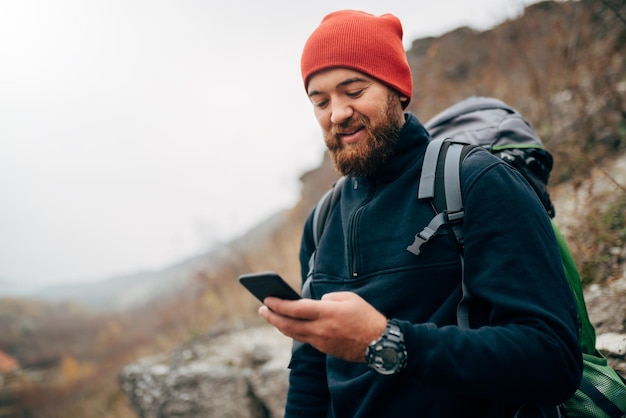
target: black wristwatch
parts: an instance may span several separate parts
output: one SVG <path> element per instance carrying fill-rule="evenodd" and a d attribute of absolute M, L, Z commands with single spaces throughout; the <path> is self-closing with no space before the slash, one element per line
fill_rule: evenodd
<path fill-rule="evenodd" d="M 372 342 L 366 349 L 366 361 L 370 368 L 383 375 L 389 375 L 397 373 L 404 369 L 407 363 L 407 354 L 404 342 L 403 334 L 399 326 L 393 320 L 389 320 L 385 330 L 380 338 Z"/>

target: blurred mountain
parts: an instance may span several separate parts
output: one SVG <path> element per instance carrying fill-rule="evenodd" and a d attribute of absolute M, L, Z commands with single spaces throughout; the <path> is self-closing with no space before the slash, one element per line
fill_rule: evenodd
<path fill-rule="evenodd" d="M 214 254 L 198 256 L 185 260 L 159 271 L 146 271 L 118 276 L 97 282 L 75 283 L 47 287 L 27 294 L 26 296 L 33 299 L 51 302 L 73 301 L 79 303 L 92 310 L 101 312 L 114 311 L 120 311 L 142 307 L 152 302 L 161 300 L 170 297 L 183 289 L 187 280 L 196 272 L 207 268 L 219 258 Z"/>
<path fill-rule="evenodd" d="M 217 264 L 231 251 L 254 251 L 255 246 L 261 246 L 273 229 L 282 223 L 284 214 L 279 212 L 262 222 L 243 236 L 227 244 L 219 246 L 207 253 L 188 258 L 161 270 L 145 271 L 121 275 L 94 282 L 72 283 L 42 287 L 33 286 L 26 288 L 8 282 L 3 284 L 1 295 L 47 302 L 72 302 L 77 303 L 95 312 L 119 312 L 140 309 L 154 303 L 164 302 L 177 297 L 188 285 L 191 278 Z"/>

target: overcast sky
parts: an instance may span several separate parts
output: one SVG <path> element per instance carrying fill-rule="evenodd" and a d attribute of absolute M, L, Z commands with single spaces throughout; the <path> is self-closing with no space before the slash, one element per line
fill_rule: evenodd
<path fill-rule="evenodd" d="M 307 37 L 328 12 L 349 7 L 377 14 L 392 12 L 403 21 L 406 49 L 415 38 L 439 35 L 463 25 L 486 29 L 520 13 L 533 0 L 366 0 L 301 1 L 285 0 L 0 0 L 0 295 L 2 286 L 100 280 L 114 275 L 166 267 L 238 235 L 279 210 L 293 206 L 299 194 L 299 174 L 318 165 L 324 148 L 299 75 L 300 51 Z"/>

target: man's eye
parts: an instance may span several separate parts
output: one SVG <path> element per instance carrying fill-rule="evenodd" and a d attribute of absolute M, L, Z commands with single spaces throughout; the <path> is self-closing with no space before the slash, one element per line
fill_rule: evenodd
<path fill-rule="evenodd" d="M 346 93 L 349 97 L 354 98 L 358 97 L 363 93 L 364 89 L 358 89 L 360 90 L 352 91 Z"/>
<path fill-rule="evenodd" d="M 328 101 L 326 100 L 321 100 L 319 101 L 315 101 L 314 100 L 313 105 L 318 108 L 323 108 L 327 105 Z"/>

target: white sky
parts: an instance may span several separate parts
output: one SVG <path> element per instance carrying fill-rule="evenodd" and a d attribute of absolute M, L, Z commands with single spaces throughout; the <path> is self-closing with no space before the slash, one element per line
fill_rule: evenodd
<path fill-rule="evenodd" d="M 406 49 L 415 38 L 440 35 L 465 24 L 482 30 L 518 14 L 531 0 L 357 0 L 353 1 L 235 0 L 0 0 L 0 295 L 4 284 L 45 284 L 103 279 L 113 275 L 166 267 L 242 233 L 275 212 L 293 205 L 299 194 L 298 176 L 321 162 L 322 141 L 299 76 L 300 51 L 307 37 L 329 11 L 348 8 L 379 14 L 393 12 L 403 21 Z"/>

